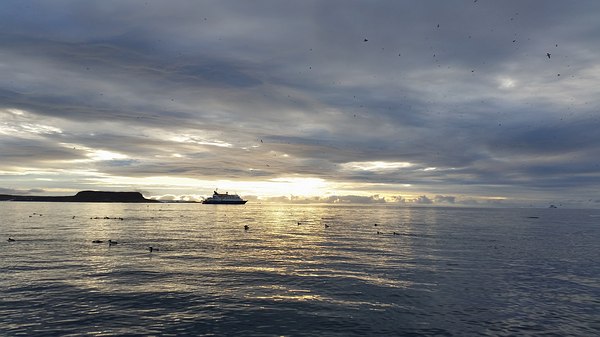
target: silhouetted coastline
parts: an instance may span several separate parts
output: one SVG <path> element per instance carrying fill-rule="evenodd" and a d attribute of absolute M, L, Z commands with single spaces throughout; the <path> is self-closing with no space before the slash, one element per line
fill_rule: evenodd
<path fill-rule="evenodd" d="M 0 194 L 0 201 L 14 201 L 37 202 L 104 202 L 127 203 L 156 203 L 160 201 L 145 198 L 140 192 L 121 192 L 99 191 L 81 191 L 73 196 L 35 196 L 13 195 Z"/>

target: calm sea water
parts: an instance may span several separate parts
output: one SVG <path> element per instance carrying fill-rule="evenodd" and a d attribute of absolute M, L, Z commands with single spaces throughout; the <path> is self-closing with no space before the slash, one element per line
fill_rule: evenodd
<path fill-rule="evenodd" d="M 0 207 L 0 336 L 96 336 L 275 335 L 297 336 L 406 335 L 443 336 L 573 335 L 584 336 L 600 335 L 600 210 L 528 209 L 401 208 L 376 206 L 281 206 L 252 204 L 241 206 L 186 204 L 102 204 L 1 202 Z M 118 240 L 118 245 L 94 244 L 92 240 Z M 149 245 L 160 250 L 150 253 Z"/>

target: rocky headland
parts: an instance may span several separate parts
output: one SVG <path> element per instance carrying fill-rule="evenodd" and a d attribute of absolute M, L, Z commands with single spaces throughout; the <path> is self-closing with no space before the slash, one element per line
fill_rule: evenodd
<path fill-rule="evenodd" d="M 119 192 L 97 191 L 81 191 L 73 196 L 38 196 L 16 195 L 12 195 L 0 194 L 0 201 L 14 201 L 47 202 L 105 202 L 128 203 L 155 203 L 159 201 L 145 198 L 140 192 Z"/>

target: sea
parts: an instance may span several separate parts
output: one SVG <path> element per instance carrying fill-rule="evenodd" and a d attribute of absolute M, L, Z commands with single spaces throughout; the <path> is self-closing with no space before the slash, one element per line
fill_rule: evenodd
<path fill-rule="evenodd" d="M 282 205 L 251 203 L 243 205 L 85 203 L 0 202 L 0 336 L 575 336 L 600 336 L 600 209 L 504 209 L 419 207 L 401 207 L 386 205 Z"/>

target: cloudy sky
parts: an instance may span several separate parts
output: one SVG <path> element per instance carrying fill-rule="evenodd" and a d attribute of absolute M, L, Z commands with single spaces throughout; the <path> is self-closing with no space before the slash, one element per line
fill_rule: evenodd
<path fill-rule="evenodd" d="M 393 202 L 436 204 L 493 204 L 546 206 L 551 203 L 575 207 L 600 207 L 600 3 L 596 1 L 494 1 L 490 0 L 434 1 L 2 1 L 0 9 L 0 193 L 62 195 L 85 189 L 142 191 L 147 197 L 194 198 L 210 195 L 215 188 L 261 199 L 284 199 L 328 201 Z"/>

